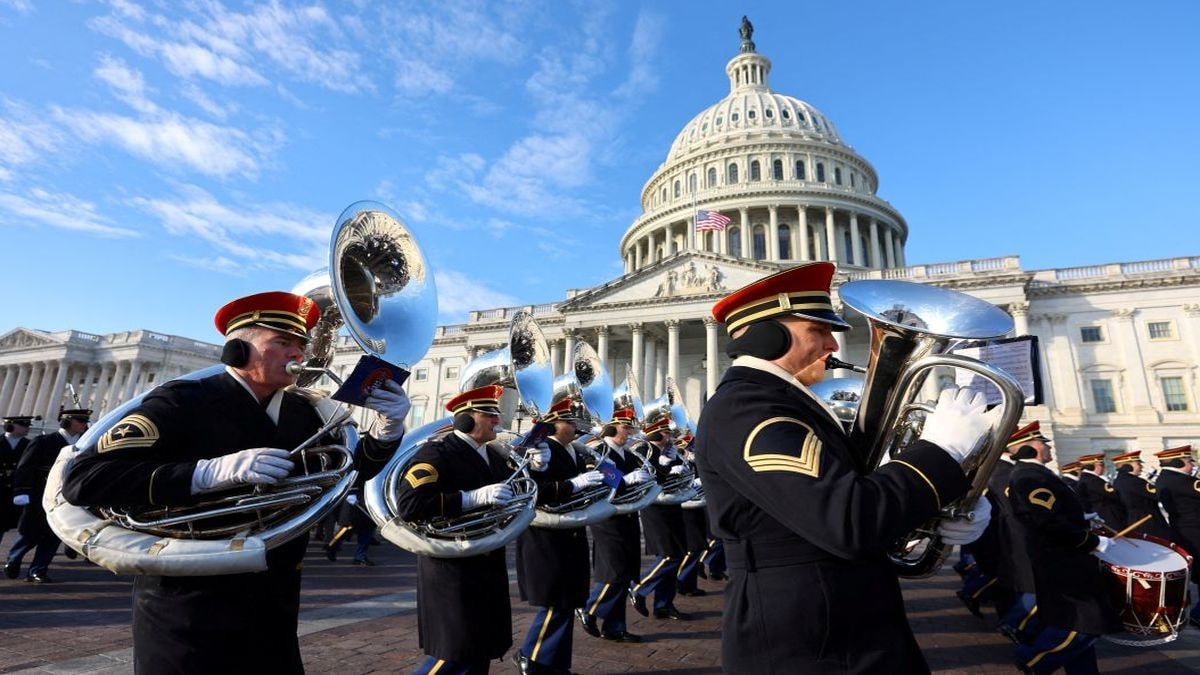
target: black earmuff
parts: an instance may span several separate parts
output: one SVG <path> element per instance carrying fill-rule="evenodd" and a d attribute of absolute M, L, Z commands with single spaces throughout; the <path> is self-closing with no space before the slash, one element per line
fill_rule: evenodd
<path fill-rule="evenodd" d="M 743 355 L 758 357 L 768 361 L 780 358 L 787 352 L 791 345 L 791 335 L 784 325 L 776 321 L 767 319 L 750 324 L 740 336 L 730 341 L 726 348 L 726 353 L 732 358 Z"/>
<path fill-rule="evenodd" d="M 251 350 L 251 346 L 249 342 L 238 338 L 234 338 L 229 340 L 224 344 L 220 360 L 225 364 L 235 368 L 243 367 L 248 363 Z"/>
<path fill-rule="evenodd" d="M 469 412 L 462 412 L 455 415 L 453 419 L 453 428 L 458 431 L 469 434 L 473 431 L 476 425 L 474 418 Z"/>
<path fill-rule="evenodd" d="M 603 426 L 602 433 L 602 437 L 614 437 L 617 433 L 617 426 L 610 424 Z"/>

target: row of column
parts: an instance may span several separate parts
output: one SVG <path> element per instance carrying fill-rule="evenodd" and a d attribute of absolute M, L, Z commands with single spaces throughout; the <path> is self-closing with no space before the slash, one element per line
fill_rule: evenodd
<path fill-rule="evenodd" d="M 48 420 L 56 419 L 60 408 L 73 408 L 76 404 L 67 387 L 68 383 L 75 385 L 80 407 L 93 409 L 96 416 L 133 396 L 150 385 L 155 373 L 145 369 L 142 361 L 128 361 L 97 363 L 82 363 L 58 359 L 0 366 L 0 412 L 4 415 L 39 415 Z"/>
<path fill-rule="evenodd" d="M 814 223 L 810 233 L 807 207 L 781 207 L 796 213 L 797 223 L 779 223 L 779 205 L 768 205 L 769 216 L 764 235 L 763 259 L 770 261 L 793 260 L 826 260 L 879 269 L 905 266 L 903 243 L 893 225 L 864 214 L 865 223 L 860 223 L 860 214 L 850 210 L 848 225 L 836 223 L 834 207 L 824 207 L 824 223 Z M 679 236 L 684 242 L 682 249 L 702 250 L 724 254 L 730 254 L 731 225 L 723 232 L 695 233 L 694 215 L 682 222 L 674 222 L 635 241 L 625 254 L 625 273 L 632 272 L 672 254 L 672 247 Z M 750 224 L 749 207 L 738 208 L 738 232 L 741 257 L 754 259 L 753 230 Z M 789 256 L 784 259 L 779 248 L 781 224 L 789 227 Z M 852 247 L 847 252 L 841 234 L 848 228 Z M 867 232 L 868 251 L 863 250 L 862 234 L 864 225 Z M 815 256 L 809 253 L 815 242 Z M 656 252 L 661 244 L 661 253 Z"/>

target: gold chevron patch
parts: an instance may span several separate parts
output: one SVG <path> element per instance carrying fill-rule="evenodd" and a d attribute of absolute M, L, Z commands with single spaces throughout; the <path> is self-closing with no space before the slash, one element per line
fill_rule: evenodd
<path fill-rule="evenodd" d="M 1151 494 L 1156 494 L 1157 491 L 1155 486 L 1151 485 L 1150 483 L 1146 483 L 1145 486 L 1146 491 Z"/>
<path fill-rule="evenodd" d="M 437 482 L 439 475 L 436 467 L 428 463 L 419 463 L 409 468 L 404 477 L 411 487 L 415 489 L 427 484 Z"/>
<path fill-rule="evenodd" d="M 1047 488 L 1037 488 L 1030 493 L 1027 498 L 1030 503 L 1034 505 L 1039 506 L 1048 510 L 1052 510 L 1055 502 L 1056 498 L 1051 490 Z"/>
<path fill-rule="evenodd" d="M 125 417 L 105 433 L 98 442 L 97 449 L 98 454 L 116 450 L 150 447 L 160 439 L 160 433 L 155 423 L 148 418 L 140 414 L 133 414 Z"/>
<path fill-rule="evenodd" d="M 1104 485 L 1104 489 L 1105 491 L 1110 493 L 1115 492 L 1115 491 L 1114 487 L 1110 484 L 1106 482 Z"/>
<path fill-rule="evenodd" d="M 744 445 L 743 456 L 748 465 L 756 472 L 781 471 L 800 473 L 814 478 L 819 477 L 822 442 L 809 426 L 797 419 L 788 417 L 776 417 L 760 422 L 749 435 Z M 802 428 L 805 433 L 804 439 L 799 449 L 798 456 L 779 453 L 751 454 L 751 449 L 757 436 L 766 428 L 776 424 L 794 424 Z"/>

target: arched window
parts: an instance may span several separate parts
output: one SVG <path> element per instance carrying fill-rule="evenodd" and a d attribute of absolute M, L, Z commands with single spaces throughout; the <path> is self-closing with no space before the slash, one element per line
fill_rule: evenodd
<path fill-rule="evenodd" d="M 783 180 L 783 165 L 782 160 L 778 159 L 774 159 L 772 165 L 772 178 L 775 180 Z"/>
<path fill-rule="evenodd" d="M 675 180 L 673 186 L 673 194 L 674 198 L 679 198 L 681 195 L 681 185 L 679 180 Z"/>
<path fill-rule="evenodd" d="M 806 173 L 805 164 L 804 160 L 797 160 L 795 163 L 795 178 L 798 180 L 806 180 Z"/>
<path fill-rule="evenodd" d="M 834 181 L 836 185 L 842 185 L 842 173 L 840 167 L 834 167 Z"/>
<path fill-rule="evenodd" d="M 856 173 L 852 172 L 851 171 L 850 178 L 850 183 L 852 188 L 857 186 L 856 185 Z"/>
<path fill-rule="evenodd" d="M 750 164 L 750 181 L 756 182 L 761 180 L 761 175 L 760 162 L 757 160 L 752 160 Z"/>
<path fill-rule="evenodd" d="M 695 173 L 691 173 L 688 178 L 689 193 L 695 193 L 697 189 L 697 177 Z"/>
<path fill-rule="evenodd" d="M 791 244 L 790 226 L 786 224 L 780 224 L 778 227 L 778 243 L 779 259 L 784 260 L 792 259 Z"/>
<path fill-rule="evenodd" d="M 819 162 L 816 165 L 816 182 L 825 182 L 825 169 L 823 163 Z"/>
<path fill-rule="evenodd" d="M 742 253 L 741 244 L 740 227 L 735 226 L 726 230 L 727 243 L 727 250 L 729 254 L 735 257 L 741 257 Z"/>
<path fill-rule="evenodd" d="M 727 168 L 727 184 L 736 184 L 738 181 L 738 168 L 736 163 L 730 163 Z"/>
<path fill-rule="evenodd" d="M 667 188 L 665 185 L 662 189 L 661 194 L 661 201 L 665 204 L 667 200 Z"/>
<path fill-rule="evenodd" d="M 709 168 L 707 174 L 707 180 L 706 187 L 716 187 L 717 183 L 717 173 L 715 168 Z"/>
<path fill-rule="evenodd" d="M 766 259 L 766 228 L 762 225 L 755 225 L 752 231 L 752 238 L 753 258 L 757 260 L 762 260 Z"/>

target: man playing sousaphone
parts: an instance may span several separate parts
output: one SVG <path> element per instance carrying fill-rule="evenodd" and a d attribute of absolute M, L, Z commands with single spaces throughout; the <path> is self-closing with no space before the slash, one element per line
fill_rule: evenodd
<path fill-rule="evenodd" d="M 63 494 L 70 503 L 83 506 L 187 506 L 211 494 L 240 485 L 273 485 L 298 470 L 289 452 L 322 429 L 323 420 L 308 399 L 288 389 L 296 380 L 286 367 L 303 359 L 308 336 L 320 312 L 309 298 L 285 292 L 266 292 L 238 299 L 222 307 L 215 316 L 216 329 L 227 338 L 222 356 L 225 371 L 199 380 L 175 380 L 153 390 L 90 448 L 83 448 L 64 478 Z M 303 672 L 297 636 L 301 565 L 309 537 L 304 534 L 267 551 L 265 572 L 208 576 L 137 576 L 134 582 L 133 632 L 136 673 L 186 672 Z M 397 383 L 388 379 L 363 404 L 378 413 L 372 436 L 363 436 L 354 455 L 360 470 L 368 476 L 377 471 L 396 449 L 404 433 L 403 421 L 410 404 Z"/>
<path fill-rule="evenodd" d="M 512 623 L 504 547 L 479 555 L 451 558 L 418 557 L 418 617 L 419 643 L 428 658 L 414 671 L 419 674 L 436 673 L 442 675 L 487 673 L 489 661 L 501 658 L 512 644 Z M 410 460 L 397 494 L 398 515 L 406 521 L 425 521 L 439 517 L 453 517 L 483 506 L 502 505 L 513 499 L 513 490 L 506 481 L 512 473 L 505 456 L 489 451 L 487 444 L 496 439 L 503 386 L 487 385 L 461 393 L 445 405 L 453 415 L 453 432 L 426 442 Z"/>
<path fill-rule="evenodd" d="M 725 541 L 730 571 L 722 629 L 722 664 L 729 673 L 861 672 L 904 673 L 929 671 L 907 622 L 897 577 L 886 553 L 895 542 L 967 491 L 969 485 L 960 465 L 980 443 L 993 423 L 981 393 L 951 388 L 943 391 L 935 410 L 927 416 L 921 436 L 902 455 L 865 474 L 857 470 L 851 444 L 838 418 L 808 387 L 824 378 L 826 358 L 839 349 L 833 333 L 851 327 L 833 311 L 830 296 L 833 263 L 801 265 L 751 283 L 715 304 L 713 314 L 733 338 L 726 350 L 735 359 L 699 420 L 696 451 L 713 533 Z M 978 502 L 975 522 L 946 521 L 939 530 L 946 544 L 964 544 L 978 536 L 988 521 L 986 501 Z"/>

